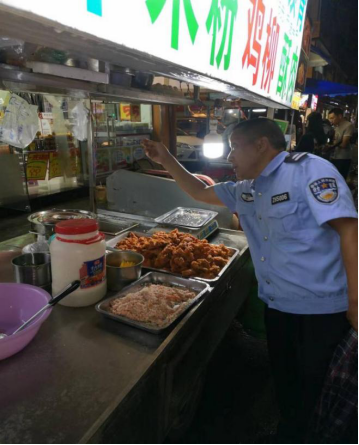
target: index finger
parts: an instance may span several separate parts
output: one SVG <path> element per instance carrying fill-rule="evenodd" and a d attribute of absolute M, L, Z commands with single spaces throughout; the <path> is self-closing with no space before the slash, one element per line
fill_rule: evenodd
<path fill-rule="evenodd" d="M 143 139 L 141 142 L 141 144 L 145 147 L 149 148 L 155 146 L 156 142 L 148 139 Z"/>

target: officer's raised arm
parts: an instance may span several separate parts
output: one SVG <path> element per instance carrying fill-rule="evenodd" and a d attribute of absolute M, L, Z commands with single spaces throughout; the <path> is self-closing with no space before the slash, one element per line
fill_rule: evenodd
<path fill-rule="evenodd" d="M 218 197 L 214 190 L 214 186 L 207 186 L 200 180 L 190 173 L 171 155 L 166 147 L 161 143 L 146 139 L 142 142 L 147 156 L 154 161 L 162 165 L 171 175 L 177 183 L 179 187 L 194 199 L 209 204 L 221 206 L 225 205 Z"/>

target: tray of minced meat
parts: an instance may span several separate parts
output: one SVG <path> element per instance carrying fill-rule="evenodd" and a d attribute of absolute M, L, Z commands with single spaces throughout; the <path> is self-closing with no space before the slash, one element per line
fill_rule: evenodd
<path fill-rule="evenodd" d="M 204 282 L 172 276 L 168 274 L 154 272 L 150 272 L 137 281 L 125 288 L 116 295 L 101 302 L 96 306 L 96 310 L 107 317 L 126 324 L 149 332 L 158 334 L 165 330 L 181 316 L 185 311 L 199 300 L 209 290 L 209 285 Z"/>
<path fill-rule="evenodd" d="M 150 270 L 165 272 L 186 278 L 192 278 L 211 283 L 219 279 L 239 254 L 239 250 L 227 247 L 222 244 L 217 245 L 208 243 L 205 239 L 200 240 L 191 234 L 181 232 L 176 229 L 170 232 L 159 231 L 151 235 L 146 233 L 132 232 L 124 233 L 108 241 L 107 246 L 121 250 L 128 250 L 135 251 L 143 255 L 145 259 L 143 267 Z"/>

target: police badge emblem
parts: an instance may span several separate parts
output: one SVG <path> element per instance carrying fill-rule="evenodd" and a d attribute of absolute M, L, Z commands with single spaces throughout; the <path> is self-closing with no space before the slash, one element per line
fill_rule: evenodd
<path fill-rule="evenodd" d="M 321 203 L 330 204 L 336 201 L 339 195 L 338 190 L 337 181 L 333 178 L 322 178 L 312 182 L 309 186 L 311 191 L 315 199 Z"/>

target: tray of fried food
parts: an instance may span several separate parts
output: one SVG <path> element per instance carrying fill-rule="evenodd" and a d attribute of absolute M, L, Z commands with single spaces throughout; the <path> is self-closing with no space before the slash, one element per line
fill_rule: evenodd
<path fill-rule="evenodd" d="M 206 240 L 200 240 L 194 236 L 187 233 L 181 233 L 176 229 L 170 232 L 159 231 L 152 235 L 133 232 L 127 234 L 123 234 L 111 240 L 108 245 L 120 250 L 132 250 L 141 253 L 145 259 L 143 266 L 148 269 L 157 271 L 168 272 L 187 278 L 193 278 L 211 282 L 218 280 L 227 269 L 240 252 L 236 249 L 227 247 L 222 244 L 218 245 L 211 244 Z"/>
<path fill-rule="evenodd" d="M 149 332 L 159 334 L 170 326 L 205 294 L 209 289 L 209 285 L 204 282 L 177 277 L 162 273 L 156 272 L 150 272 L 135 282 L 125 288 L 119 293 L 97 304 L 96 310 L 105 316 L 112 319 Z"/>

